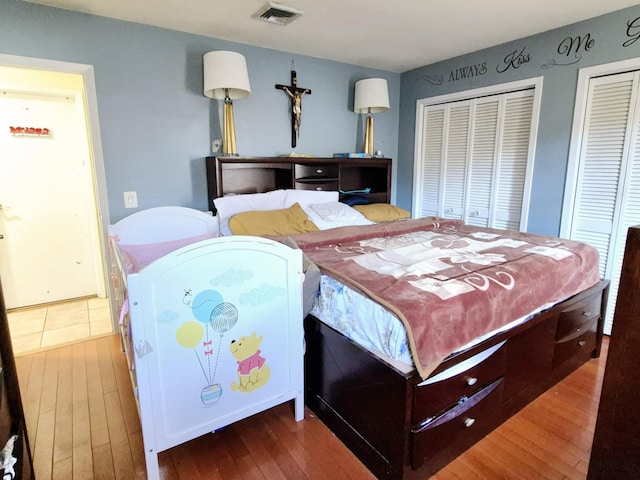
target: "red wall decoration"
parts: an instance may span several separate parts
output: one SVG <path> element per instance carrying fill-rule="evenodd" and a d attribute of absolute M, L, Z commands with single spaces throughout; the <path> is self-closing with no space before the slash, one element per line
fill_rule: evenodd
<path fill-rule="evenodd" d="M 51 131 L 47 128 L 23 127 L 19 127 L 9 126 L 10 133 L 14 135 L 27 135 L 46 136 L 50 135 Z"/>

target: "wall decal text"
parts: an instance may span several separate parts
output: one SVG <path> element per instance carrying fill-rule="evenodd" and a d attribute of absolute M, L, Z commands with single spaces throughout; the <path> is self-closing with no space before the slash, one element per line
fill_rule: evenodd
<path fill-rule="evenodd" d="M 627 47 L 635 43 L 640 37 L 640 17 L 636 17 L 636 18 L 627 22 L 626 34 L 629 38 L 622 44 L 623 47 Z"/>
<path fill-rule="evenodd" d="M 562 56 L 559 60 L 554 59 L 547 63 L 542 65 L 543 70 L 549 68 L 556 66 L 567 66 L 575 64 L 581 61 L 583 53 L 589 52 L 595 44 L 595 39 L 591 37 L 591 33 L 587 33 L 584 37 L 580 35 L 573 37 L 567 37 L 560 42 L 557 48 L 557 53 Z"/>
<path fill-rule="evenodd" d="M 444 80 L 444 77 L 441 73 L 440 75 L 431 76 L 429 75 L 425 75 L 417 78 L 424 80 L 433 85 L 442 85 L 442 84 Z"/>
<path fill-rule="evenodd" d="M 454 69 L 449 72 L 448 82 L 452 82 L 464 79 L 486 74 L 487 72 L 487 68 L 486 61 L 478 64 L 470 65 Z"/>
<path fill-rule="evenodd" d="M 510 53 L 505 56 L 503 60 L 503 64 L 496 67 L 496 71 L 499 73 L 504 73 L 510 68 L 514 69 L 518 69 L 523 65 L 529 62 L 531 58 L 529 53 L 526 51 L 526 47 L 524 47 L 518 51 L 517 49 Z"/>

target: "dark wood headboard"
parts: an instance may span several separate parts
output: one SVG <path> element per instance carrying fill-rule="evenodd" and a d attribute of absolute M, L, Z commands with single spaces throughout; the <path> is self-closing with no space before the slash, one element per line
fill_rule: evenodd
<path fill-rule="evenodd" d="M 391 182 L 392 160 L 388 158 L 328 158 L 306 157 L 207 157 L 206 162 L 209 210 L 215 213 L 214 199 L 221 196 L 233 194 L 262 193 L 279 189 L 297 189 L 339 191 L 341 199 L 350 194 L 364 195 L 371 203 L 389 203 L 391 196 Z"/>

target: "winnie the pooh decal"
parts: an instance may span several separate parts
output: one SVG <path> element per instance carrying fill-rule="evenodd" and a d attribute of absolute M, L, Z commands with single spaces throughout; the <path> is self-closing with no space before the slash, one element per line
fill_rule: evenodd
<path fill-rule="evenodd" d="M 231 386 L 232 391 L 251 392 L 264 385 L 268 380 L 270 376 L 270 370 L 266 362 L 265 358 L 260 355 L 259 347 L 263 339 L 263 336 L 258 337 L 254 331 L 250 336 L 243 336 L 236 340 L 231 341 L 230 348 L 232 355 L 236 358 L 238 366 L 237 367 L 239 383 L 232 381 Z"/>

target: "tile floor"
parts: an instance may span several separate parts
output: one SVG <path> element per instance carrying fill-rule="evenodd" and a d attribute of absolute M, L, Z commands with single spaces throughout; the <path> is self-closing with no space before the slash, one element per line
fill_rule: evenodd
<path fill-rule="evenodd" d="M 86 339 L 90 337 L 112 334 L 112 326 L 108 298 L 93 298 L 73 300 L 52 304 L 11 310 L 7 311 L 14 353 L 17 356 L 63 345 Z"/>

